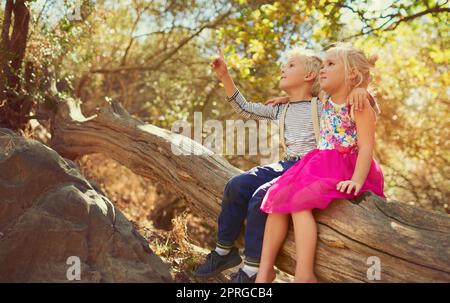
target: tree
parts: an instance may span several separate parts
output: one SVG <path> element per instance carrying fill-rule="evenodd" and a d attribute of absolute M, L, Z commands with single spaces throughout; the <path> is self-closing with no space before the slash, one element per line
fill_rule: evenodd
<path fill-rule="evenodd" d="M 30 110 L 33 102 L 21 92 L 23 84 L 20 77 L 27 44 L 27 38 L 29 27 L 30 14 L 26 0 L 8 0 L 6 2 L 2 27 L 0 66 L 0 100 L 2 100 L 0 106 L 0 126 L 7 127 L 15 130 L 23 128 L 27 121 L 23 118 Z M 32 81 L 28 72 L 26 81 Z"/>
<path fill-rule="evenodd" d="M 448 139 L 448 86 L 449 82 L 448 57 L 448 1 L 411 1 L 407 4 L 395 1 L 387 7 L 372 7 L 369 1 L 318 1 L 312 2 L 262 1 L 196 1 L 194 6 L 177 1 L 162 2 L 133 0 L 130 6 L 121 1 L 111 7 L 104 1 L 96 1 L 95 9 L 90 1 L 83 1 L 81 20 L 75 21 L 63 16 L 52 23 L 46 19 L 54 13 L 46 6 L 35 8 L 32 1 L 8 0 L 3 11 L 0 70 L 0 125 L 16 130 L 27 130 L 29 119 L 36 119 L 48 128 L 57 149 L 63 153 L 73 153 L 57 144 L 63 120 L 48 119 L 61 116 L 60 103 L 73 104 L 74 100 L 81 100 L 85 115 L 95 114 L 98 106 L 103 107 L 106 102 L 120 102 L 131 114 L 160 127 L 169 128 L 175 120 L 192 120 L 191 112 L 201 111 L 204 117 L 222 120 L 235 117 L 225 102 L 216 102 L 224 97 L 209 72 L 209 59 L 219 42 L 226 45 L 226 56 L 234 70 L 236 80 L 249 99 L 260 100 L 280 93 L 277 89 L 278 66 L 286 50 L 297 44 L 319 51 L 328 43 L 340 39 L 348 39 L 364 49 L 384 54 L 375 83 L 379 87 L 378 95 L 383 113 L 380 119 L 376 154 L 385 171 L 389 195 L 427 208 L 448 212 Z M 216 191 L 206 196 L 216 201 L 226 178 L 237 169 L 218 170 L 222 176 L 215 184 Z M 241 168 L 253 166 L 251 159 L 236 156 L 227 158 Z M 60 141 L 71 146 L 81 139 L 68 134 Z M 184 164 L 180 162 L 180 168 L 171 166 L 173 173 L 189 179 L 182 171 Z M 410 215 L 403 214 L 409 207 L 399 207 L 401 220 L 409 221 Z M 96 140 L 92 149 L 100 150 L 105 142 Z M 447 227 L 432 215 L 431 220 L 441 228 Z M 424 221 L 418 226 L 437 231 Z M 420 107 L 410 101 L 415 98 L 420 100 Z M 344 211 L 353 212 L 356 208 L 346 207 Z M 207 215 L 215 216 L 217 207 Z M 423 44 L 417 47 L 417 36 Z M 114 133 L 105 129 L 105 136 Z M 417 217 L 424 214 L 412 211 Z M 417 139 L 416 133 L 424 134 Z"/>

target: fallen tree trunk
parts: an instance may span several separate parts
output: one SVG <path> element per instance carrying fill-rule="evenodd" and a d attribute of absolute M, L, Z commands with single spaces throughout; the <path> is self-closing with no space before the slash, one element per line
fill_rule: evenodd
<path fill-rule="evenodd" d="M 388 202 L 373 195 L 369 195 L 358 201 L 339 200 L 332 203 L 330 207 L 323 211 L 314 211 L 318 226 L 319 236 L 316 258 L 316 274 L 321 281 L 371 282 L 369 275 L 376 266 L 370 257 L 380 261 L 381 282 L 450 282 L 450 253 L 448 243 L 450 232 L 450 221 L 446 215 L 427 211 L 408 205 L 397 202 Z M 87 118 L 82 115 L 79 104 L 74 102 L 62 103 L 57 114 L 52 117 L 52 147 L 65 157 L 72 158 L 91 153 L 101 153 L 110 157 L 138 174 L 162 183 L 184 199 L 192 210 L 200 214 L 214 226 L 219 213 L 222 194 L 226 181 L 241 171 L 193 140 L 160 128 L 144 123 L 128 114 L 119 104 L 115 103 L 98 111 L 97 115 Z M 281 270 L 293 274 L 295 267 L 295 248 L 292 228 L 277 261 L 277 265 Z M 174 145 L 185 151 L 201 151 L 202 155 L 176 155 L 171 151 Z"/>

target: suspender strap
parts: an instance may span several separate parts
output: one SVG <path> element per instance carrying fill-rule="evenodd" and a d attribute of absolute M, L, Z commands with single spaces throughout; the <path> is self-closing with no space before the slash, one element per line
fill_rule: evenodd
<path fill-rule="evenodd" d="M 318 115 L 318 101 L 317 97 L 313 97 L 311 100 L 311 118 L 313 125 L 316 142 L 316 143 L 318 147 L 320 136 L 320 130 L 319 125 L 320 123 Z M 284 137 L 285 129 L 285 121 L 287 110 L 291 102 L 287 102 L 281 114 L 279 122 L 280 134 L 280 141 L 283 148 L 283 151 L 286 152 L 285 135 Z"/>
<path fill-rule="evenodd" d="M 311 117 L 313 125 L 316 140 L 316 144 L 318 147 L 319 143 L 320 137 L 320 132 L 319 125 L 320 123 L 318 115 L 318 102 L 317 97 L 313 97 L 311 101 Z"/>
<path fill-rule="evenodd" d="M 288 102 L 285 106 L 281 114 L 280 120 L 279 125 L 280 123 L 280 141 L 283 148 L 283 151 L 286 152 L 285 135 L 284 137 L 285 127 L 285 119 L 287 110 L 289 106 L 290 102 Z"/>

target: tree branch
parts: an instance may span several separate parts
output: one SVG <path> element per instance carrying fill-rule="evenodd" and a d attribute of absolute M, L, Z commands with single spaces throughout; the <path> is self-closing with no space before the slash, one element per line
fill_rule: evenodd
<path fill-rule="evenodd" d="M 381 30 L 386 31 L 392 31 L 396 29 L 401 23 L 408 22 L 428 14 L 434 15 L 440 13 L 446 13 L 450 12 L 450 8 L 446 7 L 445 4 L 449 1 L 447 1 L 441 5 L 436 6 L 411 15 L 407 16 L 402 15 L 400 11 L 386 15 L 382 12 L 376 17 L 365 17 L 365 11 L 361 10 L 357 10 L 350 6 L 342 3 L 340 5 L 341 8 L 344 8 L 349 10 L 355 14 L 357 14 L 360 19 L 365 25 L 361 29 L 360 33 L 349 36 L 343 39 L 345 41 L 361 36 L 376 32 Z M 381 20 L 386 19 L 382 24 L 374 28 L 368 22 L 374 21 Z M 395 20 L 395 22 L 391 22 Z"/>
<path fill-rule="evenodd" d="M 208 22 L 195 31 L 193 34 L 185 38 L 174 48 L 162 56 L 163 57 L 155 62 L 155 63 L 148 66 L 138 66 L 134 65 L 130 66 L 120 66 L 116 68 L 107 68 L 97 69 L 91 70 L 91 73 L 114 73 L 128 71 L 139 71 L 156 70 L 169 59 L 175 54 L 184 46 L 201 33 L 204 29 L 209 28 L 214 28 L 219 24 L 227 17 L 231 14 L 231 10 L 224 14 L 214 20 L 215 21 Z"/>

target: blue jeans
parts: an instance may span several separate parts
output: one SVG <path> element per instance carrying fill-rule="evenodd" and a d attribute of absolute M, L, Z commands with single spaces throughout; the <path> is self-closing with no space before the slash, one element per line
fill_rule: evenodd
<path fill-rule="evenodd" d="M 260 261 L 264 232 L 267 214 L 260 210 L 261 203 L 269 187 L 287 170 L 297 162 L 295 161 L 280 161 L 269 165 L 256 167 L 239 175 L 232 177 L 227 183 L 225 187 L 221 207 L 221 211 L 218 220 L 218 225 L 217 246 L 228 249 L 234 246 L 234 243 L 238 237 L 245 219 L 247 220 L 245 235 L 245 247 L 244 252 L 246 264 L 258 265 Z"/>

